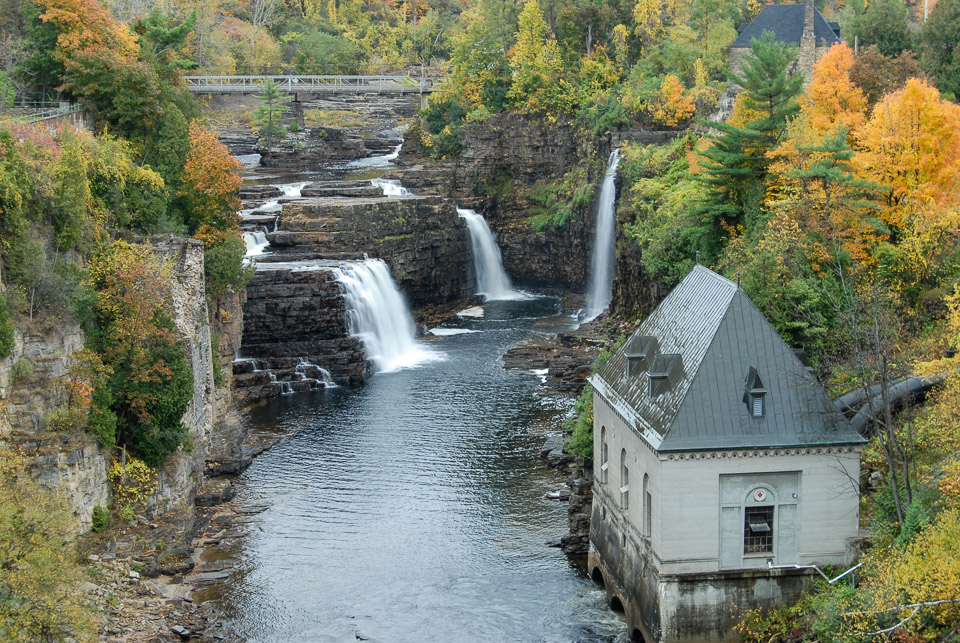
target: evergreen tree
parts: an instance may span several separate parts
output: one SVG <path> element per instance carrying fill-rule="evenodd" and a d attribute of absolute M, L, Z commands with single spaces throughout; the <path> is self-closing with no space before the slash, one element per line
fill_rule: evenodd
<path fill-rule="evenodd" d="M 266 147 L 268 151 L 272 149 L 274 137 L 283 134 L 282 117 L 288 108 L 281 104 L 282 97 L 275 82 L 269 80 L 263 85 L 262 93 L 256 96 L 262 101 L 254 113 L 254 123 L 259 129 L 259 136 L 266 139 Z"/>
<path fill-rule="evenodd" d="M 955 97 L 960 95 L 960 0 L 940 0 L 933 8 L 923 29 L 924 52 L 922 62 L 924 71 L 932 77 L 936 86 L 943 92 L 953 93 Z"/>
<path fill-rule="evenodd" d="M 742 87 L 741 106 L 750 119 L 743 126 L 727 123 L 708 123 L 720 133 L 707 136 L 711 145 L 701 153 L 704 158 L 701 180 L 707 188 L 701 200 L 695 207 L 695 213 L 703 217 L 705 225 L 704 251 L 713 256 L 718 253 L 725 239 L 733 229 L 743 225 L 749 233 L 755 230 L 765 221 L 763 204 L 767 171 L 770 161 L 766 155 L 782 138 L 789 119 L 799 111 L 797 98 L 803 88 L 803 77 L 799 73 L 789 77 L 787 70 L 798 50 L 774 41 L 773 33 L 766 32 L 761 40 L 752 40 L 752 54 L 743 59 L 741 73 L 730 73 L 730 79 Z"/>

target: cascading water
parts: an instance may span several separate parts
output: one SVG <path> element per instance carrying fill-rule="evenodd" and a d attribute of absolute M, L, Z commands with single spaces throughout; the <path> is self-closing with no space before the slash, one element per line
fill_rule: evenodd
<path fill-rule="evenodd" d="M 270 245 L 266 237 L 264 232 L 258 231 L 244 232 L 242 236 L 246 249 L 245 260 L 257 256 L 262 255 Z"/>
<path fill-rule="evenodd" d="M 277 187 L 280 189 L 284 197 L 301 197 L 301 190 L 309 183 L 305 182 L 298 182 L 298 183 L 278 185 Z"/>
<path fill-rule="evenodd" d="M 586 301 L 585 322 L 593 319 L 606 310 L 612 300 L 612 285 L 614 274 L 614 250 L 616 226 L 615 204 L 616 194 L 615 180 L 620 157 L 619 150 L 614 150 L 610 155 L 600 193 L 597 217 L 597 225 L 591 264 L 591 279 Z"/>
<path fill-rule="evenodd" d="M 348 331 L 362 340 L 367 358 L 373 361 L 377 372 L 391 372 L 442 359 L 441 355 L 424 346 L 415 340 L 415 325 L 402 296 L 395 284 L 386 263 L 378 259 L 368 259 L 363 261 L 342 264 L 336 271 L 347 305 Z"/>
<path fill-rule="evenodd" d="M 402 186 L 399 180 L 377 178 L 371 180 L 371 185 L 381 189 L 384 196 L 408 196 L 412 195 L 410 190 Z"/>
<path fill-rule="evenodd" d="M 514 300 L 526 298 L 525 296 L 513 289 L 511 282 L 503 267 L 501 253 L 495 239 L 484 218 L 473 210 L 457 208 L 458 214 L 466 223 L 470 236 L 477 286 L 477 294 L 482 295 L 486 301 L 495 300 Z"/>

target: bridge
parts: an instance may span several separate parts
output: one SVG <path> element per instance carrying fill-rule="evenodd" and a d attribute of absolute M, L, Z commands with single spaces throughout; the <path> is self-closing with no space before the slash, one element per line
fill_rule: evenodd
<path fill-rule="evenodd" d="M 272 80 L 281 93 L 294 94 L 300 93 L 313 94 L 424 94 L 434 91 L 430 81 L 418 81 L 408 76 L 351 76 L 329 75 L 264 75 L 262 76 L 184 76 L 183 79 L 191 92 L 198 94 L 245 94 L 261 92 L 265 83 Z"/>

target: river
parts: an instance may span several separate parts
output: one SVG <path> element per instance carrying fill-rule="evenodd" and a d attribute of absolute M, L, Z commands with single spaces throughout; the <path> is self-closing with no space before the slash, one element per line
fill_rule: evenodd
<path fill-rule="evenodd" d="M 216 601 L 227 631 L 240 640 L 343 642 L 367 639 L 381 642 L 627 641 L 624 620 L 606 607 L 603 589 L 584 576 L 559 549 L 548 546 L 566 531 L 566 504 L 544 498 L 563 483 L 562 476 L 539 461 L 544 426 L 555 426 L 564 406 L 538 394 L 536 375 L 503 371 L 500 356 L 535 327 L 541 332 L 557 331 L 569 322 L 555 297 L 540 298 L 487 303 L 483 318 L 460 318 L 455 328 L 421 341 L 437 355 L 418 367 L 375 375 L 360 389 L 336 388 L 284 396 L 247 414 L 253 428 L 292 434 L 256 460 L 239 478 L 240 501 L 267 507 L 250 518 L 249 535 L 241 541 L 238 566 Z"/>

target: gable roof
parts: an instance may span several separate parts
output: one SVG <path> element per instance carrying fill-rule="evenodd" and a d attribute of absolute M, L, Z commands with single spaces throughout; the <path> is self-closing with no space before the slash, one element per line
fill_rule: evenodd
<path fill-rule="evenodd" d="M 794 46 L 799 46 L 803 34 L 805 5 L 801 3 L 784 5 L 767 5 L 752 22 L 741 27 L 738 36 L 731 48 L 751 48 L 751 39 L 760 39 L 766 30 L 775 33 L 775 41 Z M 814 9 L 814 34 L 816 46 L 831 46 L 841 40 L 818 9 Z"/>
<path fill-rule="evenodd" d="M 595 389 L 658 451 L 739 448 L 767 448 L 861 443 L 863 439 L 850 425 L 817 382 L 739 286 L 698 264 L 648 317 L 591 380 Z M 651 394 L 649 368 L 627 375 L 627 356 L 636 345 L 634 339 L 654 336 L 659 355 L 679 355 L 679 367 L 672 369 L 669 387 L 655 387 L 656 393 Z M 753 417 L 744 392 L 752 368 L 764 384 L 764 417 Z"/>

